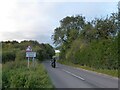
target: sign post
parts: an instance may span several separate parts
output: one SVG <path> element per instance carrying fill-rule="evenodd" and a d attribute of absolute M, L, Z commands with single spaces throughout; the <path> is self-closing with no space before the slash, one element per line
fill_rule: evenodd
<path fill-rule="evenodd" d="M 34 58 L 33 56 L 33 67 L 35 67 L 35 63 Z"/>
<path fill-rule="evenodd" d="M 29 56 L 28 58 L 28 69 L 29 67 Z"/>
<path fill-rule="evenodd" d="M 30 65 L 29 62 L 30 62 L 30 58 L 32 58 L 33 63 L 33 67 L 35 67 L 35 59 L 34 59 L 36 56 L 36 52 L 32 52 L 32 50 L 30 46 L 28 46 L 26 50 L 26 56 L 28 59 L 28 69 Z"/>

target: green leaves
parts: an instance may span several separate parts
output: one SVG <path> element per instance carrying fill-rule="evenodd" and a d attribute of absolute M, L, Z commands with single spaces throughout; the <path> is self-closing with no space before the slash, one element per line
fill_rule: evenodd
<path fill-rule="evenodd" d="M 72 16 L 70 17 L 68 16 L 64 18 L 60 21 L 60 27 L 58 27 L 54 30 L 54 34 L 52 35 L 54 43 L 54 44 L 59 45 L 59 44 L 62 45 L 64 43 L 68 43 L 75 39 L 76 39 L 76 36 L 77 38 L 79 34 L 81 30 L 82 30 L 85 23 L 85 19 L 84 21 L 85 17 L 77 15 L 78 16 Z"/>
<path fill-rule="evenodd" d="M 22 64 L 26 62 L 22 61 L 21 61 L 20 60 L 19 65 L 17 68 L 15 65 L 16 64 L 19 62 L 13 62 L 14 64 L 12 69 L 9 67 L 11 63 L 7 63 L 4 65 L 3 66 L 3 70 L 2 83 L 3 89 L 8 88 L 51 88 L 54 86 L 51 83 L 51 82 L 42 64 L 38 63 L 40 64 L 36 64 L 36 68 L 34 69 L 32 68 L 28 69 L 27 67 L 27 63 L 25 67 L 24 65 Z"/>
<path fill-rule="evenodd" d="M 37 57 L 35 58 L 37 58 L 41 61 L 45 59 L 49 59 L 53 57 L 52 56 L 56 53 L 55 52 L 52 46 L 48 44 L 40 44 L 36 41 L 35 41 L 29 40 L 31 41 L 23 41 L 20 43 L 19 43 L 16 41 L 8 41 L 2 42 L 2 47 L 3 45 L 2 50 L 3 50 L 2 57 L 2 62 L 4 63 L 9 61 L 13 61 L 18 60 L 16 61 L 20 60 L 19 61 L 26 59 L 25 54 L 26 54 L 26 50 L 27 46 L 31 45 L 30 46 L 32 47 L 33 51 L 35 51 L 37 53 Z"/>
<path fill-rule="evenodd" d="M 25 56 L 26 48 L 29 45 L 31 45 L 33 50 L 34 51 L 38 54 L 37 55 L 35 62 L 37 60 L 41 61 L 45 59 L 51 59 L 55 52 L 53 48 L 53 47 L 48 44 L 40 44 L 36 41 L 23 41 L 20 43 L 19 43 L 12 41 L 8 41 L 6 42 L 2 42 L 3 46 L 2 63 L 3 61 L 2 74 L 2 85 L 3 89 L 10 88 L 51 88 L 54 86 L 51 83 L 49 78 L 42 64 L 40 64 L 40 62 L 35 63 L 35 67 L 34 69 L 30 59 L 30 66 L 28 70 L 27 65 L 27 60 Z"/>
<path fill-rule="evenodd" d="M 110 40 L 106 40 L 92 41 L 91 43 L 87 44 L 79 39 L 75 40 L 72 44 L 71 48 L 69 50 L 68 49 L 64 55 L 66 56 L 66 58 L 64 59 L 63 60 L 67 59 L 66 60 L 66 61 L 71 62 L 75 64 L 85 65 L 93 68 L 102 69 L 118 69 L 118 43 L 117 39 L 118 41 L 117 37 L 114 41 Z"/>
<path fill-rule="evenodd" d="M 119 38 L 120 24 L 119 17 L 120 15 L 117 13 L 112 13 L 111 16 L 103 18 L 96 18 L 93 20 L 89 22 L 84 20 L 86 19 L 82 16 L 68 16 L 64 18 L 60 21 L 60 25 L 59 27 L 55 29 L 53 37 L 54 43 L 54 44 L 58 45 L 61 51 L 60 55 L 60 59 L 64 61 L 71 62 L 75 64 L 85 65 L 91 67 L 99 69 L 118 69 L 118 44 Z"/>
<path fill-rule="evenodd" d="M 11 51 L 3 51 L 2 56 L 2 62 L 4 63 L 8 61 L 15 61 L 16 56 L 15 52 Z"/>

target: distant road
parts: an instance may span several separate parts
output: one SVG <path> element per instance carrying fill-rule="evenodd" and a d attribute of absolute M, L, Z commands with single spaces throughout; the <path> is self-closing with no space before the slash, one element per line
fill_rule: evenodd
<path fill-rule="evenodd" d="M 118 79 L 116 78 L 114 78 L 110 76 L 100 74 L 89 71 L 83 70 L 84 69 L 79 69 L 72 67 L 66 65 L 58 64 L 58 67 L 54 68 L 53 69 L 50 65 L 50 62 L 48 61 L 47 61 L 43 62 L 43 63 L 52 81 L 56 88 L 118 88 Z"/>

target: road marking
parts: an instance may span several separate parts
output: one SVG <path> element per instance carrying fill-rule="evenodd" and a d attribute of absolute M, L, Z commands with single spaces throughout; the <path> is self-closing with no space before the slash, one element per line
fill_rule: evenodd
<path fill-rule="evenodd" d="M 71 75 L 84 81 L 85 79 L 72 73 L 66 70 L 62 69 L 64 72 L 71 74 Z"/>
<path fill-rule="evenodd" d="M 118 80 L 118 77 L 114 77 L 106 74 L 94 71 L 88 70 L 81 68 L 74 68 L 76 69 L 86 71 L 88 74 L 88 72 L 93 74 L 100 75 L 101 75 L 105 77 L 114 79 Z"/>

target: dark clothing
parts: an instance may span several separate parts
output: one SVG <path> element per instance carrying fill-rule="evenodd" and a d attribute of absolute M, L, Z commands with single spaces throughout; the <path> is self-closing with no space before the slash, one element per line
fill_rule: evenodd
<path fill-rule="evenodd" d="M 52 65 L 53 68 L 57 67 L 56 66 L 56 60 L 57 59 L 53 58 Z"/>

